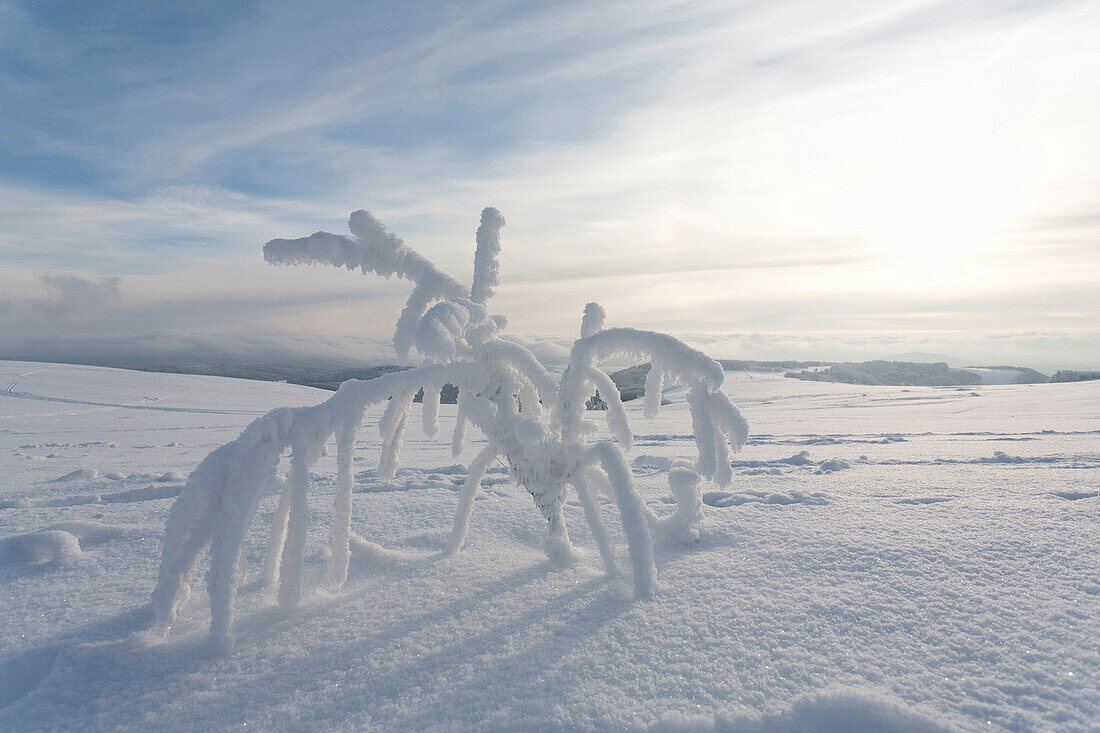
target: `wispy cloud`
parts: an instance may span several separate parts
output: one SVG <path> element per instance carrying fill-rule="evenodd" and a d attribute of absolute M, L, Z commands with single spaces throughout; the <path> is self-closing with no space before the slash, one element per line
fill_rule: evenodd
<path fill-rule="evenodd" d="M 24 304 L 58 296 L 36 273 L 59 272 L 95 283 L 119 275 L 122 298 L 145 315 L 115 322 L 150 333 L 168 329 L 229 333 L 264 327 L 291 332 L 320 322 L 328 333 L 382 338 L 385 325 L 360 319 L 365 297 L 392 311 L 400 289 L 336 273 L 267 271 L 257 249 L 268 238 L 343 229 L 347 212 L 364 206 L 455 275 L 469 272 L 477 211 L 491 203 L 507 215 L 499 307 L 526 333 L 570 334 L 582 303 L 597 298 L 628 322 L 678 330 L 839 332 L 940 331 L 967 315 L 984 334 L 1085 327 L 1080 314 L 1100 311 L 1096 213 L 1100 208 L 1100 51 L 1094 39 L 1100 8 L 1086 0 L 1041 3 L 833 0 L 820 2 L 564 3 L 482 2 L 470 4 L 189 3 L 185 6 L 0 2 L 0 257 L 6 282 Z"/>

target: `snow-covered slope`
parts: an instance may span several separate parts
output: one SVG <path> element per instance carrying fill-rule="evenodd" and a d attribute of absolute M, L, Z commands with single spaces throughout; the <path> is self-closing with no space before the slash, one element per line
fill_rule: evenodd
<path fill-rule="evenodd" d="M 250 583 L 242 587 L 234 651 L 222 655 L 202 642 L 210 616 L 201 582 L 167 638 L 144 631 L 166 513 L 184 478 L 210 450 L 234 438 L 245 424 L 273 407 L 316 404 L 328 393 L 291 385 L 58 365 L 0 363 L 0 729 L 201 729 L 256 726 L 266 729 L 385 729 L 936 730 L 1095 730 L 1100 727 L 1100 496 L 1100 382 L 937 388 L 860 387 L 730 372 L 725 385 L 756 433 L 735 462 L 731 489 L 705 488 L 705 521 L 696 547 L 657 546 L 659 590 L 650 601 L 634 601 L 628 588 L 607 581 L 578 503 L 566 506 L 570 531 L 587 553 L 570 567 L 552 568 L 542 551 L 546 532 L 526 493 L 509 484 L 501 466 L 490 470 L 462 553 L 440 560 L 465 471 L 444 446 L 410 425 L 402 468 L 392 481 L 376 477 L 378 409 L 369 412 L 356 457 L 353 531 L 392 550 L 356 559 L 348 585 L 337 593 L 324 589 L 324 558 L 334 485 L 334 460 L 321 458 L 312 489 L 309 578 L 303 607 L 280 611 L 256 584 L 276 497 L 265 497 L 249 539 Z M 675 403 L 645 422 L 640 403 L 627 403 L 635 429 L 635 476 L 650 505 L 662 516 L 673 511 L 666 480 L 668 458 L 693 456 L 687 405 Z M 454 406 L 441 406 L 443 435 L 454 418 Z M 615 511 L 604 512 L 624 546 Z M 464 463 L 480 449 L 471 439 Z"/>

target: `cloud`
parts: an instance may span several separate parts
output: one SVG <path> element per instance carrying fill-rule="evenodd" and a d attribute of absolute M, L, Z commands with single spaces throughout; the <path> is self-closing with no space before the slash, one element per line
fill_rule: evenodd
<path fill-rule="evenodd" d="M 105 278 L 95 281 L 72 275 L 58 274 L 43 274 L 39 279 L 46 292 L 42 297 L 14 300 L 0 300 L 0 327 L 8 334 L 19 332 L 39 332 L 43 329 L 62 332 L 104 320 L 118 306 L 121 298 L 118 277 Z"/>
<path fill-rule="evenodd" d="M 116 366 L 170 368 L 174 365 L 197 364 L 208 368 L 226 364 L 247 365 L 302 363 L 395 363 L 395 355 L 388 339 L 351 335 L 336 336 L 284 328 L 262 317 L 277 306 L 299 310 L 317 304 L 318 296 L 292 297 L 265 301 L 252 298 L 211 302 L 201 299 L 178 301 L 167 307 L 158 304 L 150 308 L 123 295 L 120 277 L 92 280 L 67 274 L 43 274 L 39 278 L 44 295 L 0 301 L 0 359 L 73 361 Z M 329 300 L 353 300 L 352 296 L 338 296 Z"/>
<path fill-rule="evenodd" d="M 259 263 L 259 248 L 267 239 L 343 230 L 347 212 L 366 207 L 451 274 L 469 273 L 478 211 L 491 204 L 506 215 L 498 306 L 522 334 L 571 335 L 588 300 L 603 301 L 613 322 L 683 332 L 868 333 L 973 331 L 979 333 L 1080 332 L 1100 303 L 1094 220 L 1100 188 L 1100 54 L 1095 43 L 1096 4 L 1081 0 L 1053 3 L 830 0 L 810 6 L 792 1 L 743 5 L 718 1 L 663 5 L 506 3 L 374 5 L 265 3 L 159 5 L 124 14 L 111 2 L 59 12 L 39 3 L 0 3 L 0 38 L 12 40 L 0 72 L 0 254 L 13 281 L 41 271 L 63 271 L 97 285 L 119 275 L 122 301 L 82 325 L 107 339 L 159 333 L 302 333 L 386 340 L 389 319 L 362 317 L 367 307 L 393 314 L 402 294 L 386 283 L 351 281 L 346 273 L 271 273 Z M 39 329 L 69 327 L 58 317 Z"/>
<path fill-rule="evenodd" d="M 36 294 L 0 300 L 0 359 L 88 360 L 116 365 L 184 360 L 208 363 L 226 359 L 260 361 L 266 358 L 291 359 L 394 361 L 394 354 L 383 326 L 372 333 L 327 333 L 317 326 L 318 311 L 334 307 L 370 309 L 373 300 L 380 298 L 388 305 L 395 305 L 401 295 L 383 288 L 372 294 L 349 288 L 332 292 L 298 291 L 284 286 L 285 280 L 275 277 L 276 292 L 258 292 L 243 296 L 220 289 L 216 294 L 202 290 L 165 301 L 154 298 L 150 303 L 148 291 L 157 291 L 157 282 L 142 282 L 142 278 L 115 277 L 91 279 L 64 273 L 39 274 Z"/>

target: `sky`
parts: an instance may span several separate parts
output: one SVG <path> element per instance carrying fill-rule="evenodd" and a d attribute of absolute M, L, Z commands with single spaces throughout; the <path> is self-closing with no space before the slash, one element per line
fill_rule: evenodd
<path fill-rule="evenodd" d="M 668 331 L 724 358 L 859 360 L 917 353 L 951 356 L 962 363 L 1100 369 L 1100 2 L 874 0 L 560 3 L 530 2 L 98 3 L 0 0 L 0 355 L 65 359 L 91 354 L 299 353 L 393 362 L 389 339 L 409 284 L 324 268 L 270 268 L 262 260 L 263 242 L 325 230 L 344 234 L 350 211 L 369 209 L 412 246 L 460 279 L 469 281 L 480 210 L 495 205 L 506 217 L 496 311 L 508 316 L 510 333 L 559 349 L 578 334 L 584 303 L 599 301 L 610 324 Z"/>

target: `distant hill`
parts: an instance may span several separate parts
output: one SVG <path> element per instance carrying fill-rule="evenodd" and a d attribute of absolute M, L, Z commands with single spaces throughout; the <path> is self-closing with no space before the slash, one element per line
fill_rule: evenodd
<path fill-rule="evenodd" d="M 1096 380 L 1100 379 L 1100 371 L 1059 370 L 1050 378 L 1050 382 L 1071 382 Z"/>
<path fill-rule="evenodd" d="M 345 381 L 349 379 L 369 380 L 397 371 L 404 371 L 410 368 L 406 366 L 388 365 L 365 367 L 355 369 L 343 369 L 338 371 L 328 372 L 322 371 L 312 374 L 308 377 L 288 380 L 292 383 L 335 391 Z M 441 404 L 457 404 L 458 388 L 448 383 L 444 385 L 441 391 Z M 419 403 L 423 401 L 423 388 L 414 397 L 414 402 Z"/>
<path fill-rule="evenodd" d="M 336 370 L 317 369 L 304 374 L 297 374 L 286 380 L 291 383 L 335 391 L 341 383 L 349 379 L 369 380 L 393 372 L 406 370 L 411 367 L 392 365 L 384 365 L 356 368 L 347 368 Z"/>
<path fill-rule="evenodd" d="M 784 376 L 809 381 L 834 382 L 869 385 L 910 386 L 976 386 L 987 382 L 990 376 L 950 367 L 945 362 L 929 363 L 882 361 L 871 361 L 859 363 L 844 363 L 780 361 L 728 360 L 718 360 L 726 371 L 763 371 L 778 372 L 794 369 L 802 371 L 788 371 Z M 625 402 L 645 395 L 645 381 L 652 365 L 647 363 L 616 371 L 610 375 Z M 1003 383 L 1046 382 L 1046 376 L 1027 368 L 1015 367 L 979 367 L 983 371 L 994 373 L 998 380 L 1003 379 Z"/>
<path fill-rule="evenodd" d="M 792 360 L 776 361 L 739 360 L 723 359 L 717 359 L 719 363 L 725 371 L 755 371 L 776 372 L 797 369 L 807 369 L 813 367 L 829 366 L 830 362 L 816 361 L 796 361 Z"/>
<path fill-rule="evenodd" d="M 973 371 L 981 376 L 985 384 L 1020 384 L 1043 383 L 1050 381 L 1048 376 L 1028 367 L 1010 366 L 966 366 L 966 370 Z"/>
<path fill-rule="evenodd" d="M 764 361 L 719 359 L 718 362 L 725 371 L 760 371 L 777 373 L 793 369 L 827 366 L 828 362 L 806 361 Z M 651 368 L 651 363 L 645 363 L 614 372 L 609 375 L 617 387 L 624 402 L 642 397 L 645 393 L 645 380 Z"/>
<path fill-rule="evenodd" d="M 984 382 L 979 375 L 960 369 L 953 369 L 943 362 L 929 364 L 912 362 L 869 361 L 860 363 L 836 363 L 823 370 L 790 372 L 784 376 L 807 381 L 832 382 L 867 385 L 912 386 L 946 386 L 979 385 Z"/>
<path fill-rule="evenodd" d="M 1033 369 L 1016 366 L 951 367 L 943 361 L 933 363 L 882 360 L 857 363 L 785 360 L 771 361 L 731 359 L 718 359 L 723 370 L 781 373 L 788 377 L 811 381 L 828 381 L 871 385 L 940 386 L 1082 381 L 1100 379 L 1100 371 L 1060 370 L 1051 379 Z M 335 391 L 346 379 L 366 380 L 411 367 L 394 365 L 361 366 L 353 361 L 300 357 L 261 359 L 227 356 L 212 353 L 207 360 L 176 360 L 165 357 L 152 360 L 138 360 L 124 357 L 74 360 L 74 363 L 148 371 L 219 376 L 285 382 Z M 625 402 L 644 396 L 644 386 L 650 363 L 625 368 L 610 374 Z M 457 389 L 447 384 L 443 389 L 441 400 L 445 405 L 457 400 Z M 23 355 L 11 355 L 3 358 L 24 361 L 40 361 Z"/>
<path fill-rule="evenodd" d="M 644 386 L 646 377 L 651 369 L 651 363 L 645 363 L 617 371 L 609 375 L 619 391 L 621 398 L 624 402 L 642 397 L 645 392 Z"/>

